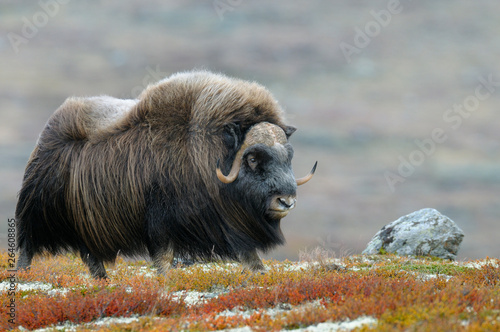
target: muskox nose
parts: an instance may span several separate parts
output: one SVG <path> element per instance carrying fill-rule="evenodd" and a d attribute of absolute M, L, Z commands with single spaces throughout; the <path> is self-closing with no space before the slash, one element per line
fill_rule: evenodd
<path fill-rule="evenodd" d="M 296 203 L 296 195 L 278 195 L 271 198 L 270 205 L 267 212 L 268 216 L 274 219 L 280 219 L 284 217 L 288 214 L 290 210 L 294 208 Z"/>
<path fill-rule="evenodd" d="M 296 197 L 291 195 L 286 195 L 288 196 L 283 196 L 277 197 L 278 205 L 279 206 L 284 210 L 294 209 L 296 201 Z"/>

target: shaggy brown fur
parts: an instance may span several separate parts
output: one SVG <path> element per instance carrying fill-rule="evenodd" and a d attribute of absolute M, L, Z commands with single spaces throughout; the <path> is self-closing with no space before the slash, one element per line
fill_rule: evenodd
<path fill-rule="evenodd" d="M 250 265 L 258 265 L 255 249 L 266 250 L 283 241 L 279 226 L 263 221 L 256 211 L 249 211 L 242 202 L 233 200 L 215 174 L 218 158 L 229 166 L 246 131 L 254 124 L 265 121 L 278 125 L 289 135 L 294 129 L 285 125 L 281 108 L 266 89 L 258 84 L 202 71 L 177 74 L 147 87 L 137 100 L 121 100 L 109 97 L 69 98 L 50 118 L 28 163 L 16 211 L 18 226 L 18 246 L 21 252 L 19 268 L 30 266 L 32 256 L 45 250 L 55 254 L 67 250 L 78 251 L 95 277 L 106 277 L 102 261 L 113 261 L 119 251 L 127 256 L 149 252 L 160 269 L 164 268 L 165 259 L 170 261 L 174 254 L 205 258 L 213 256 L 244 260 Z M 239 133 L 237 141 L 233 143 L 227 129 L 236 124 Z"/>

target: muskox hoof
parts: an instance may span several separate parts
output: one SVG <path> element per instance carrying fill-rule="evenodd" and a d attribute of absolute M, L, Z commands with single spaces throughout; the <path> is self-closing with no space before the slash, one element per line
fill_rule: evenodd
<path fill-rule="evenodd" d="M 90 273 L 92 277 L 96 280 L 101 280 L 99 281 L 107 280 L 105 281 L 109 280 L 109 279 L 103 265 L 101 269 L 101 266 L 91 266 L 93 267 L 89 267 Z"/>
<path fill-rule="evenodd" d="M 31 266 L 17 266 L 16 269 L 17 272 L 27 272 L 31 270 Z"/>
<path fill-rule="evenodd" d="M 268 269 L 266 268 L 261 269 L 257 270 L 247 269 L 249 268 L 244 267 L 242 273 L 243 274 L 249 273 L 253 275 L 265 275 L 268 271 Z"/>
<path fill-rule="evenodd" d="M 94 279 L 99 280 L 107 279 L 108 277 L 104 265 L 103 260 L 98 258 L 91 253 L 85 245 L 81 245 L 80 250 L 80 255 L 82 260 L 88 268 L 91 275 Z"/>
<path fill-rule="evenodd" d="M 240 260 L 244 268 L 244 271 L 247 270 L 253 273 L 265 273 L 266 269 L 261 260 L 256 250 L 254 250 L 254 251 L 242 253 L 238 256 L 240 256 Z"/>
<path fill-rule="evenodd" d="M 20 248 L 20 253 L 18 258 L 17 265 L 16 267 L 18 271 L 26 271 L 30 269 L 31 263 L 33 258 L 33 254 L 31 250 L 28 249 L 30 248 Z"/>
<path fill-rule="evenodd" d="M 98 276 L 92 276 L 95 280 L 100 281 L 109 282 L 110 280 L 108 276 L 106 275 L 102 276 L 100 275 Z"/>

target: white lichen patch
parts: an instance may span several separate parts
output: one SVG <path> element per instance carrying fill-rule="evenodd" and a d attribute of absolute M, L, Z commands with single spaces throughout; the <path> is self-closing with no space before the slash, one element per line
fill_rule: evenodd
<path fill-rule="evenodd" d="M 187 291 L 184 290 L 170 293 L 173 301 L 182 299 L 188 307 L 205 303 L 209 300 L 217 297 L 218 295 L 217 293 L 209 292 Z"/>
<path fill-rule="evenodd" d="M 129 324 L 133 322 L 136 322 L 140 319 L 137 317 L 106 317 L 95 321 L 91 323 L 91 325 L 100 326 L 105 326 L 113 324 Z"/>
<path fill-rule="evenodd" d="M 48 291 L 52 289 L 53 285 L 48 283 L 36 282 L 30 282 L 28 283 L 13 283 L 15 285 L 15 289 L 17 292 L 28 291 Z M 5 292 L 12 288 L 12 283 L 11 282 L 7 281 L 5 281 L 0 283 L 0 292 Z"/>
<path fill-rule="evenodd" d="M 417 278 L 421 279 L 419 280 L 427 281 L 436 279 L 440 278 L 446 280 L 444 281 L 448 281 L 452 279 L 454 277 L 449 275 L 443 274 L 433 274 L 421 273 L 417 273 L 413 272 L 413 274 L 417 275 Z"/>
<path fill-rule="evenodd" d="M 296 329 L 293 331 L 306 332 L 326 332 L 345 331 L 349 331 L 366 326 L 369 327 L 375 327 L 377 323 L 377 319 L 367 316 L 363 316 L 356 319 L 339 322 L 327 322 L 321 323 L 303 328 Z"/>
<path fill-rule="evenodd" d="M 245 310 L 240 307 L 233 308 L 232 310 L 226 310 L 218 314 L 216 318 L 223 317 L 237 317 L 241 319 L 250 319 L 254 314 L 261 313 L 272 318 L 279 316 L 283 316 L 286 317 L 286 314 L 309 310 L 322 306 L 319 300 L 296 306 L 292 306 L 288 304 L 281 304 L 272 308 L 264 309 L 255 309 Z M 325 322 L 303 328 L 295 329 L 292 331 L 300 331 L 304 332 L 309 331 L 319 332 L 334 331 L 348 331 L 365 326 L 374 327 L 377 323 L 377 319 L 367 316 L 363 316 L 356 319 L 339 322 Z M 227 332 L 253 331 L 250 327 L 246 326 L 237 328 L 229 329 L 223 330 Z"/>
<path fill-rule="evenodd" d="M 67 321 L 61 324 L 51 326 L 44 328 L 33 330 L 35 332 L 64 331 L 75 331 L 79 328 L 95 328 L 117 324 L 121 324 L 126 325 L 135 322 L 139 321 L 140 317 L 136 316 L 130 317 L 105 317 L 94 321 L 89 323 L 77 324 Z"/>
<path fill-rule="evenodd" d="M 492 259 L 482 259 L 484 260 L 479 260 L 471 262 L 463 263 L 459 262 L 455 262 L 456 264 L 460 266 L 478 269 L 482 269 L 485 266 L 489 265 L 495 268 L 499 268 L 498 260 Z"/>

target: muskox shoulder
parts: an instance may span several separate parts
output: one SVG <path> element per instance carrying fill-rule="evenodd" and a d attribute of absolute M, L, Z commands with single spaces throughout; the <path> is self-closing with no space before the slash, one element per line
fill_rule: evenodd
<path fill-rule="evenodd" d="M 137 104 L 137 100 L 127 99 L 120 99 L 108 96 L 99 96 L 95 97 L 70 97 L 62 104 L 49 121 L 49 129 L 56 132 L 67 140 L 76 140 L 91 139 L 94 137 L 113 130 L 127 115 L 133 107 Z"/>
<path fill-rule="evenodd" d="M 114 126 L 124 118 L 129 112 L 133 106 L 137 104 L 137 100 L 126 99 L 122 99 L 106 96 L 85 98 L 89 107 L 88 111 L 89 129 L 95 132 L 104 131 Z"/>

